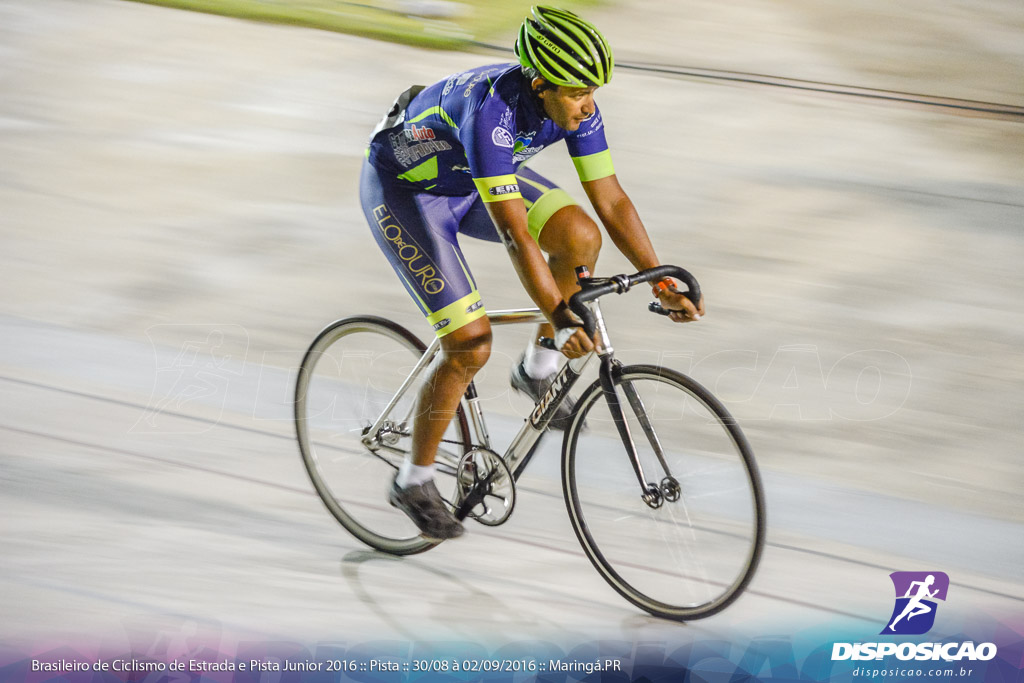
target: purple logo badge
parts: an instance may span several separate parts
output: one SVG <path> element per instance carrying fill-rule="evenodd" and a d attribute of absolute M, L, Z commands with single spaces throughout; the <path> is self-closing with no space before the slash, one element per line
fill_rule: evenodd
<path fill-rule="evenodd" d="M 928 572 L 895 572 L 889 575 L 894 585 L 896 599 L 893 611 L 886 627 L 880 634 L 917 635 L 927 633 L 932 627 L 936 616 L 937 600 L 945 601 L 949 585 L 949 578 L 947 574 L 937 571 Z"/>

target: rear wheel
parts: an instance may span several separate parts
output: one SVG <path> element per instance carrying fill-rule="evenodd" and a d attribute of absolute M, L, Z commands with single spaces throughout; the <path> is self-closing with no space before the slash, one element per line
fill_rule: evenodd
<path fill-rule="evenodd" d="M 712 394 L 684 374 L 656 366 L 636 365 L 613 370 L 614 385 L 650 489 L 642 488 L 615 424 L 599 381 L 588 387 L 576 405 L 563 445 L 563 488 L 572 525 L 590 561 L 611 586 L 629 601 L 656 616 L 679 620 L 707 617 L 731 604 L 747 586 L 759 562 L 765 535 L 764 501 L 759 474 L 750 448 L 735 420 Z"/>
<path fill-rule="evenodd" d="M 416 398 L 426 371 L 407 388 L 375 433 L 370 431 L 425 351 L 425 345 L 411 332 L 391 321 L 373 316 L 358 316 L 337 321 L 321 332 L 308 350 L 300 366 L 295 397 L 295 424 L 303 462 L 315 488 L 330 513 L 352 534 L 371 547 L 391 554 L 406 555 L 425 551 L 437 544 L 424 539 L 405 514 L 389 505 L 386 497 L 396 471 L 410 448 Z M 453 504 L 457 490 L 456 470 L 462 455 L 470 449 L 470 429 L 461 405 L 439 448 L 436 463 L 436 482 L 443 496 Z"/>

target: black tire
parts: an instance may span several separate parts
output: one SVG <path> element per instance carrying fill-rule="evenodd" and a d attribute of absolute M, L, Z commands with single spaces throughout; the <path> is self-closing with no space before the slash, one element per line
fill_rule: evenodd
<path fill-rule="evenodd" d="M 400 511 L 391 507 L 386 496 L 397 468 L 408 445 L 408 425 L 391 431 L 392 448 L 370 448 L 362 442 L 363 433 L 381 412 L 427 347 L 403 326 L 377 316 L 354 316 L 332 323 L 319 334 L 306 353 L 299 369 L 295 392 L 295 426 L 303 462 L 313 484 L 325 506 L 344 528 L 370 547 L 394 555 L 410 555 L 428 550 L 438 543 L 423 539 L 411 521 Z M 460 407 L 445 437 L 455 443 L 442 443 L 437 460 L 437 484 L 443 495 L 453 500 L 455 488 L 455 464 L 472 442 L 464 407 Z M 391 411 L 391 417 L 410 416 L 416 392 L 413 386 L 403 395 L 402 401 Z"/>
<path fill-rule="evenodd" d="M 648 482 L 658 483 L 666 494 L 660 507 L 653 509 L 641 499 L 642 489 L 611 417 L 599 380 L 588 387 L 577 402 L 563 441 L 563 488 L 570 521 L 589 560 L 608 583 L 629 602 L 656 616 L 681 621 L 709 617 L 731 604 L 749 584 L 759 562 L 765 538 L 764 498 L 759 474 L 751 449 L 735 420 L 712 394 L 684 374 L 657 366 L 633 365 L 613 371 L 614 383 Z M 636 391 L 678 486 L 663 480 L 664 470 L 625 392 L 627 384 Z"/>

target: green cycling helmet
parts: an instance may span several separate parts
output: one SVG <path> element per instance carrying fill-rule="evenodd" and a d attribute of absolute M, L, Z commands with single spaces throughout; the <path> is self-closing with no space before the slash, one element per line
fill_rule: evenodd
<path fill-rule="evenodd" d="M 514 51 L 524 69 L 534 69 L 543 78 L 556 85 L 575 87 L 602 86 L 610 82 L 614 63 L 612 50 L 603 36 L 595 27 L 571 12 L 550 6 L 535 5 L 521 27 L 515 44 Z"/>

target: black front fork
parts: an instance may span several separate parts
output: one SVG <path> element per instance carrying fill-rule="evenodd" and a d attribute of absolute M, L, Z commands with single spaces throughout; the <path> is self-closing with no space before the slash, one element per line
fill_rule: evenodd
<path fill-rule="evenodd" d="M 665 472 L 665 476 L 659 486 L 647 481 L 621 402 L 615 388 L 615 380 L 620 378 L 622 364 L 609 354 L 601 357 L 599 373 L 602 388 L 608 407 L 640 486 L 642 499 L 650 508 L 659 508 L 665 500 L 674 501 L 679 499 L 679 484 L 670 471 L 660 442 L 646 414 L 646 410 L 638 393 L 631 384 L 622 383 L 622 388 L 639 423 Z"/>

